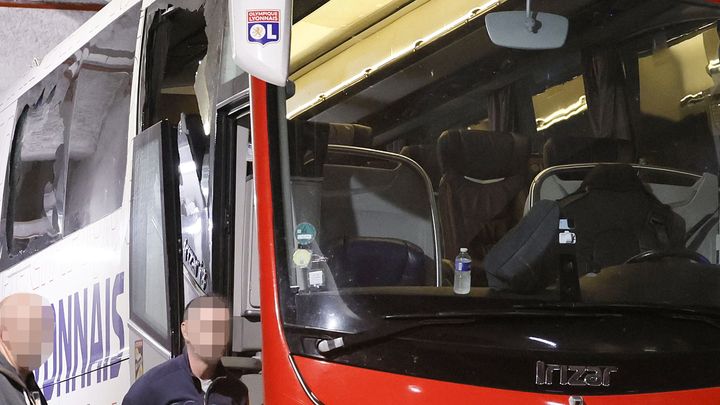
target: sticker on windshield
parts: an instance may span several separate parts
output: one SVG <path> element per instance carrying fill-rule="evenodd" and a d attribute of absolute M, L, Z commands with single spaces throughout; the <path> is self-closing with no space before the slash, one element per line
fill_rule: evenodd
<path fill-rule="evenodd" d="M 312 257 L 312 251 L 305 249 L 297 249 L 294 253 L 292 257 L 294 265 L 302 268 L 306 267 L 310 264 Z"/>
<path fill-rule="evenodd" d="M 258 43 L 262 45 L 273 42 L 279 42 L 280 14 L 280 10 L 247 10 L 247 17 L 248 41 L 252 43 Z"/>
<path fill-rule="evenodd" d="M 310 286 L 315 287 L 320 287 L 324 285 L 324 279 L 323 272 L 320 270 L 316 270 L 318 271 L 313 271 L 308 273 L 308 281 Z"/>
<path fill-rule="evenodd" d="M 315 240 L 317 232 L 315 227 L 309 223 L 301 223 L 296 226 L 295 232 L 295 238 L 300 245 L 309 245 Z"/>

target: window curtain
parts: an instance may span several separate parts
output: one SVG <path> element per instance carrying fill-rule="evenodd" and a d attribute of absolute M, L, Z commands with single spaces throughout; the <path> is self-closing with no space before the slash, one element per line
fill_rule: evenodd
<path fill-rule="evenodd" d="M 523 136 L 530 137 L 536 133 L 536 126 L 535 117 L 530 90 L 530 83 L 524 79 L 494 91 L 488 95 L 487 102 L 487 108 L 490 127 L 491 131 L 508 132 L 512 132 Z"/>
<path fill-rule="evenodd" d="M 488 117 L 491 131 L 510 132 L 515 132 L 517 129 L 517 124 L 514 92 L 512 86 L 506 86 L 492 93 L 488 97 Z"/>
<path fill-rule="evenodd" d="M 633 137 L 633 111 L 636 98 L 633 96 L 636 92 L 632 84 L 633 71 L 638 68 L 629 63 L 625 64 L 619 50 L 612 48 L 590 48 L 582 53 L 583 76 L 588 109 L 587 113 L 594 138 L 607 138 L 627 140 L 631 141 Z"/>

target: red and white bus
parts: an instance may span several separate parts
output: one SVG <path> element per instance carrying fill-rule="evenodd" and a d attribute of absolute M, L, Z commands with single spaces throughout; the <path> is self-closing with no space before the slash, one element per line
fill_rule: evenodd
<path fill-rule="evenodd" d="M 328 2 L 293 24 L 290 66 L 291 92 L 252 78 L 251 93 L 259 242 L 265 397 L 268 403 L 417 403 L 618 404 L 714 403 L 720 401 L 719 355 L 718 178 L 719 105 L 718 5 L 709 1 L 534 1 L 527 15 L 525 1 L 457 1 Z M 470 293 L 453 293 L 453 260 L 462 247 L 472 256 Z M 557 43 L 566 21 L 567 38 Z"/>
<path fill-rule="evenodd" d="M 221 294 L 233 305 L 233 340 L 224 364 L 243 373 L 253 403 L 398 403 L 647 404 L 720 402 L 720 294 L 718 207 L 718 153 L 720 142 L 720 65 L 717 2 L 701 0 L 610 1 L 432 0 L 162 1 L 114 0 L 44 59 L 16 89 L 0 98 L 0 188 L 3 192 L 0 233 L 0 297 L 16 291 L 35 291 L 49 298 L 56 310 L 55 353 L 36 373 L 51 404 L 118 403 L 138 375 L 183 350 L 178 328 L 184 304 L 199 294 Z M 471 289 L 467 294 L 454 293 L 455 259 L 461 248 L 469 249 Z"/>

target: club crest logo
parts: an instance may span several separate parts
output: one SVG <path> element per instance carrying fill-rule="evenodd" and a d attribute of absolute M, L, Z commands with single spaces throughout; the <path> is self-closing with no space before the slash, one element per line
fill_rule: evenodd
<path fill-rule="evenodd" d="M 264 45 L 268 43 L 277 42 L 279 41 L 280 16 L 280 10 L 248 10 L 247 16 L 248 42 L 257 43 Z"/>

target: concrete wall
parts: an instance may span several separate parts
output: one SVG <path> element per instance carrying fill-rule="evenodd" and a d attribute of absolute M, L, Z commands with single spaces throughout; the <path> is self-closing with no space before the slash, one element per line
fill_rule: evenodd
<path fill-rule="evenodd" d="M 81 11 L 4 7 L 0 7 L 0 97 L 13 86 L 18 84 L 22 77 L 33 65 L 33 59 L 37 58 L 39 62 L 49 51 L 94 14 L 94 12 Z M 64 1 L 61 3 L 73 3 L 78 1 Z"/>

